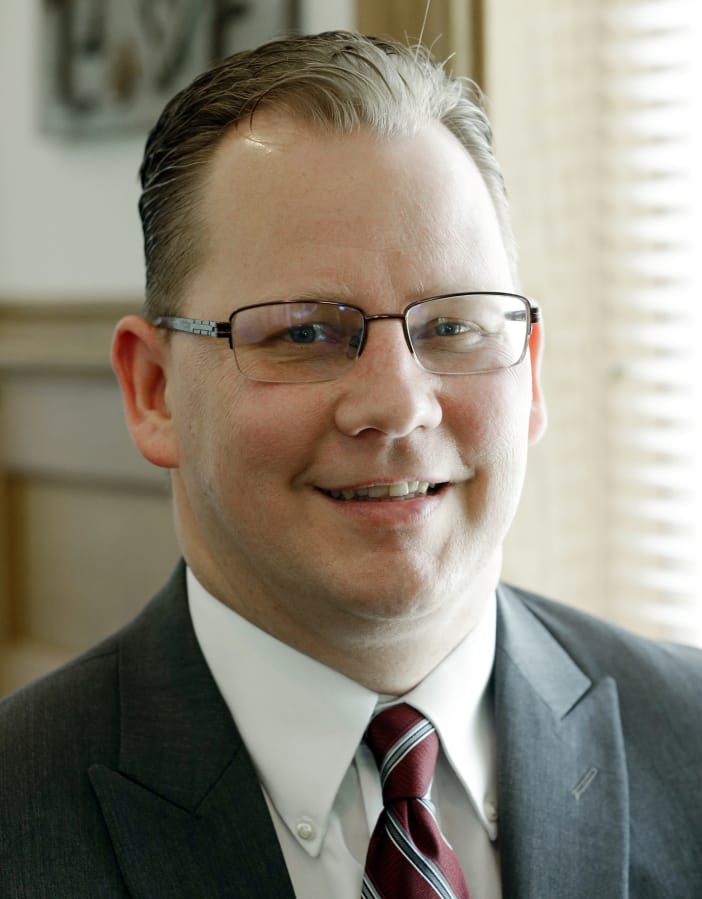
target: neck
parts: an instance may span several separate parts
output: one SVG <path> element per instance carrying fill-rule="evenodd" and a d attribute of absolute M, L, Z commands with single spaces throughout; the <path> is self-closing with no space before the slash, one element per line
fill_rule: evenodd
<path fill-rule="evenodd" d="M 297 649 L 313 657 L 374 692 L 400 696 L 412 690 L 461 643 L 482 619 L 496 588 L 496 580 L 478 590 L 473 589 L 463 597 L 463 601 L 447 605 L 425 615 L 413 618 L 373 623 L 365 628 L 357 624 L 348 636 L 322 642 L 303 639 L 295 645 Z"/>
<path fill-rule="evenodd" d="M 498 579 L 499 559 L 466 587 L 434 597 L 432 602 L 421 603 L 422 612 L 386 617 L 330 612 L 329 603 L 319 602 L 315 614 L 304 620 L 290 615 L 290 604 L 272 604 L 268 595 L 263 602 L 257 590 L 244 589 L 244 580 L 237 578 L 234 593 L 228 583 L 208 576 L 208 571 L 199 567 L 194 559 L 189 559 L 194 575 L 210 593 L 260 629 L 374 692 L 393 695 L 402 695 L 415 687 L 472 631 L 485 614 L 487 606 L 494 595 Z"/>

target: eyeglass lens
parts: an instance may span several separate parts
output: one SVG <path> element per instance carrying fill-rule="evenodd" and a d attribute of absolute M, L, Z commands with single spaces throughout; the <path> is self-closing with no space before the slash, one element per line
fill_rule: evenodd
<path fill-rule="evenodd" d="M 265 304 L 245 308 L 235 312 L 231 318 L 232 343 L 238 366 L 244 375 L 255 380 L 285 382 L 322 381 L 338 378 L 351 366 L 363 347 L 367 325 L 363 312 L 355 307 L 328 301 L 302 301 Z M 406 332 L 418 362 L 426 370 L 443 374 L 489 372 L 512 366 L 521 360 L 525 352 L 529 317 L 527 300 L 519 296 L 492 294 L 473 294 L 441 297 L 418 302 L 406 310 Z"/>

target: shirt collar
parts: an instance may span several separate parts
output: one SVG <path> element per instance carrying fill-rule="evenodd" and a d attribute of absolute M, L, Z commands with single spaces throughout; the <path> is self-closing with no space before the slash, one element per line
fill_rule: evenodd
<path fill-rule="evenodd" d="M 496 806 L 496 759 L 494 717 L 489 688 L 495 653 L 496 627 L 496 598 L 494 593 L 481 618 L 474 628 L 432 672 L 402 699 L 424 714 L 435 726 L 444 752 L 468 795 L 478 817 L 492 839 L 497 836 L 494 815 L 485 812 Z"/>
<path fill-rule="evenodd" d="M 299 823 L 309 819 L 325 823 L 314 839 L 305 839 L 305 849 L 312 855 L 319 853 L 336 794 L 379 701 L 379 695 L 262 631 L 207 592 L 187 568 L 188 602 L 196 636 L 214 679 L 236 723 L 269 798 L 293 835 Z M 493 598 L 479 624 L 452 653 L 401 701 L 408 701 L 434 722 L 447 757 L 469 794 L 479 816 L 490 833 L 482 808 L 483 800 L 494 777 L 491 722 L 485 737 L 488 684 L 494 658 L 496 603 Z M 280 752 L 280 746 L 295 746 L 295 752 Z"/>

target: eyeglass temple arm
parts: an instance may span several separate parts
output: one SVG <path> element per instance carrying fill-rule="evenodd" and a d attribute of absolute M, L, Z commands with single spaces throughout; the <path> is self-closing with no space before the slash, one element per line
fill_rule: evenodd
<path fill-rule="evenodd" d="M 541 322 L 541 315 L 540 308 L 532 304 L 529 304 L 529 316 L 530 324 Z M 526 312 L 518 311 L 506 313 L 506 318 L 511 321 L 524 321 Z"/>
<path fill-rule="evenodd" d="M 196 319 L 174 316 L 159 316 L 153 322 L 154 326 L 191 334 L 221 338 L 231 338 L 231 322 L 218 322 L 210 320 Z M 539 307 L 529 303 L 530 324 L 542 321 Z M 516 321 L 524 320 L 525 312 L 516 311 L 506 314 L 508 319 Z M 385 316 L 374 316 L 370 318 L 379 318 Z"/>
<path fill-rule="evenodd" d="M 231 334 L 231 326 L 229 322 L 217 322 L 209 320 L 194 319 L 174 316 L 160 316 L 155 319 L 153 323 L 155 327 L 165 328 L 171 330 L 199 335 L 223 338 L 230 338 Z"/>

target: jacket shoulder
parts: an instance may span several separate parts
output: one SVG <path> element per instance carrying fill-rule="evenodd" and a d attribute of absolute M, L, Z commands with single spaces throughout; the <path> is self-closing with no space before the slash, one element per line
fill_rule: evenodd
<path fill-rule="evenodd" d="M 93 895 L 82 891 L 81 881 L 105 884 L 105 897 L 124 894 L 111 892 L 110 884 L 119 881 L 109 839 L 88 778 L 88 768 L 95 763 L 114 764 L 118 753 L 116 652 L 107 645 L 6 698 L 0 705 L 0 842 L 0 894 L 10 896 L 46 895 L 41 891 L 50 883 L 55 895 Z"/>
<path fill-rule="evenodd" d="M 602 668 L 602 673 L 613 669 L 625 672 L 632 666 L 642 665 L 653 672 L 657 669 L 668 672 L 672 676 L 677 671 L 686 676 L 695 675 L 702 678 L 702 649 L 678 643 L 650 639 L 576 608 L 512 586 L 500 585 L 500 595 L 503 602 L 523 604 L 569 652 L 572 658 L 585 670 Z"/>
<path fill-rule="evenodd" d="M 155 641 L 149 635 L 158 634 L 168 641 L 170 628 L 181 627 L 183 615 L 173 614 L 175 607 L 187 615 L 183 569 L 180 565 L 169 581 L 136 618 L 115 633 L 66 664 L 0 701 L 0 759 L 17 754 L 30 760 L 43 751 L 54 753 L 59 747 L 68 748 L 67 744 L 73 739 L 85 746 L 90 745 L 92 737 L 106 739 L 109 720 L 117 720 L 119 712 L 119 675 L 120 653 L 124 647 L 134 647 L 135 654 L 149 654 Z"/>
<path fill-rule="evenodd" d="M 103 818 L 90 781 L 89 772 L 94 765 L 118 768 L 121 749 L 121 657 L 125 646 L 138 655 L 145 634 L 158 630 L 160 622 L 167 622 L 174 592 L 167 587 L 128 626 L 67 664 L 0 701 L 0 896 L 46 895 L 47 884 L 52 884 L 52 896 L 94 896 L 95 884 L 101 884 L 100 894 L 107 897 L 126 895 Z"/>
<path fill-rule="evenodd" d="M 658 732 L 661 742 L 676 741 L 679 749 L 697 765 L 702 751 L 702 650 L 691 646 L 649 639 L 577 609 L 513 587 L 500 586 L 500 603 L 519 606 L 543 626 L 593 684 L 610 677 L 616 683 L 625 733 L 642 745 L 646 733 Z"/>
<path fill-rule="evenodd" d="M 567 758 L 592 759 L 599 733 L 609 737 L 595 769 L 618 787 L 627 819 L 620 822 L 627 833 L 629 896 L 697 896 L 701 873 L 699 848 L 702 837 L 702 655 L 700 649 L 648 639 L 573 608 L 504 585 L 499 590 L 498 651 L 504 655 L 503 666 L 518 683 L 528 676 L 548 693 L 568 691 L 571 701 L 547 721 L 567 748 Z M 608 818 L 616 812 L 610 801 L 597 805 L 592 789 L 577 805 L 582 812 L 583 829 L 596 824 L 598 814 Z M 532 710 L 524 707 L 525 695 L 538 702 L 543 692 L 519 693 L 522 717 L 531 720 Z M 578 686 L 575 690 L 557 680 L 569 677 Z M 541 748 L 542 734 L 537 735 L 533 747 Z M 572 727 L 564 740 L 566 721 Z M 509 714 L 517 714 L 513 705 Z"/>

